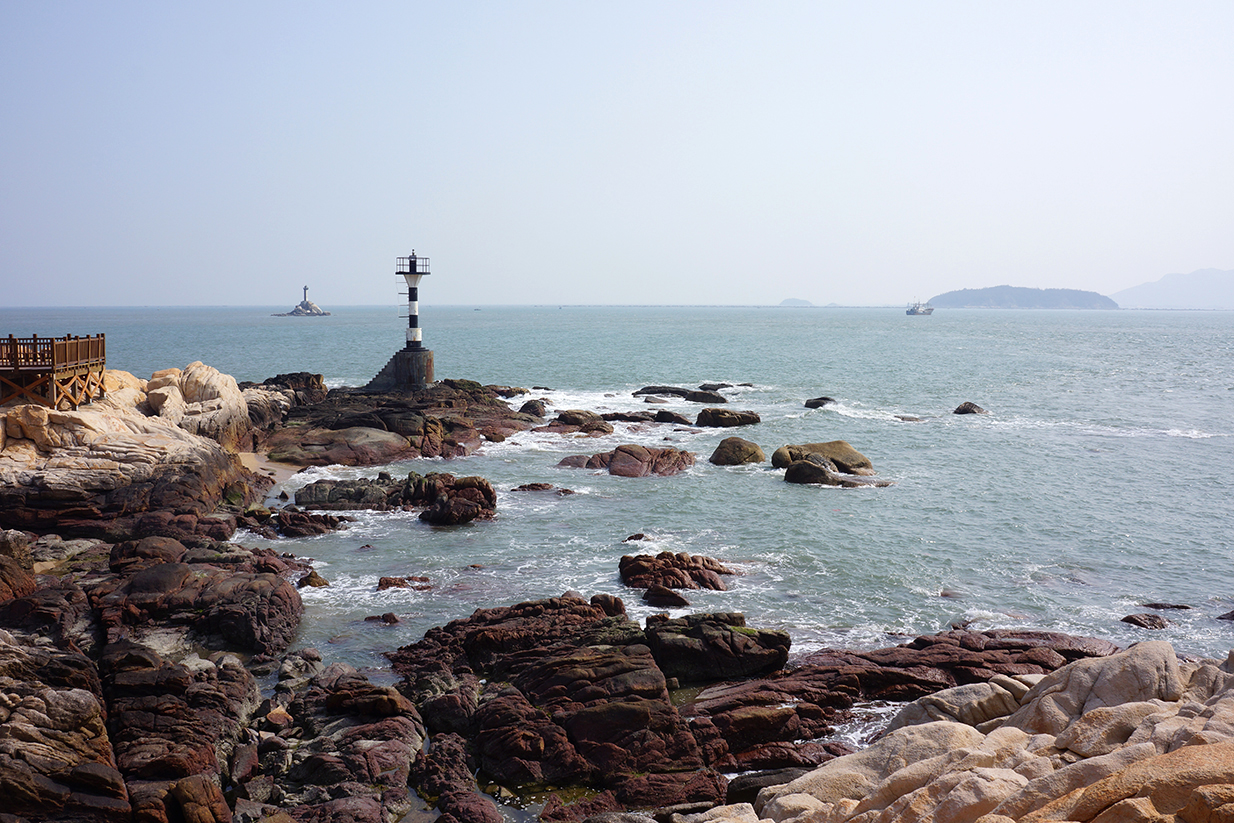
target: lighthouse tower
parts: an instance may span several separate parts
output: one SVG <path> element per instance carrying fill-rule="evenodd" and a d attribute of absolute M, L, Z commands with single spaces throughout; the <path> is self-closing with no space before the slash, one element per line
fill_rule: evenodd
<path fill-rule="evenodd" d="M 426 388 L 434 382 L 433 352 L 423 347 L 422 330 L 419 325 L 418 302 L 418 290 L 422 277 L 429 275 L 429 258 L 417 256 L 414 250 L 409 256 L 396 258 L 396 275 L 403 278 L 408 288 L 408 322 L 405 347 L 396 352 L 380 373 L 365 386 L 365 390 L 387 392 L 416 390 Z"/>

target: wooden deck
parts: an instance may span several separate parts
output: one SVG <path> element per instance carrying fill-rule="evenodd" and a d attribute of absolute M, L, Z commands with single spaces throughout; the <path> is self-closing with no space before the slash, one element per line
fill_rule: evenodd
<path fill-rule="evenodd" d="M 23 402 L 39 404 L 58 409 L 73 409 L 104 396 L 103 377 L 106 359 L 105 335 L 83 337 L 67 336 L 60 338 L 34 336 L 26 338 L 0 337 L 0 405 Z"/>

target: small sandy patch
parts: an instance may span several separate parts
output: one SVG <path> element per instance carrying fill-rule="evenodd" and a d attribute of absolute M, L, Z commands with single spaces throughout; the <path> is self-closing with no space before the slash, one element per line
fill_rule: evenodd
<path fill-rule="evenodd" d="M 290 464 L 272 461 L 266 455 L 252 452 L 240 452 L 238 456 L 242 464 L 251 471 L 271 477 L 278 483 L 284 482 L 300 471 L 302 467 Z"/>

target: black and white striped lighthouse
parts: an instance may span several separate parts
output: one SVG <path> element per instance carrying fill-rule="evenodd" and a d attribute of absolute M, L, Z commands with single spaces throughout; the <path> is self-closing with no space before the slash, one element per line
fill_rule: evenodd
<path fill-rule="evenodd" d="M 408 391 L 426 388 L 434 382 L 433 352 L 423 347 L 422 332 L 419 322 L 418 301 L 418 290 L 421 278 L 429 274 L 429 258 L 418 256 L 413 249 L 410 256 L 396 258 L 396 275 L 404 279 L 408 288 L 408 322 L 405 346 L 394 355 L 379 374 L 365 386 L 365 390 L 385 392 Z"/>
<path fill-rule="evenodd" d="M 402 275 L 408 287 L 408 328 L 406 334 L 406 350 L 418 350 L 423 348 L 422 341 L 422 333 L 419 325 L 418 308 L 418 289 L 421 278 L 429 274 L 429 258 L 418 257 L 413 249 L 412 253 L 408 257 L 396 259 L 396 275 Z"/>

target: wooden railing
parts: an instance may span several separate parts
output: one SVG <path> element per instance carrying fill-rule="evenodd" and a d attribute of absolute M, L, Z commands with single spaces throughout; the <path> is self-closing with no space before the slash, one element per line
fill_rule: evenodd
<path fill-rule="evenodd" d="M 18 338 L 10 335 L 6 338 L 0 338 L 0 370 L 30 370 L 60 372 L 65 369 L 83 366 L 101 366 L 106 362 L 105 334 L 94 336 L 66 336 L 62 338 L 39 337 L 35 335 L 27 338 Z"/>

